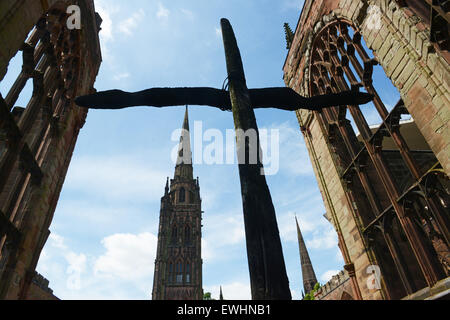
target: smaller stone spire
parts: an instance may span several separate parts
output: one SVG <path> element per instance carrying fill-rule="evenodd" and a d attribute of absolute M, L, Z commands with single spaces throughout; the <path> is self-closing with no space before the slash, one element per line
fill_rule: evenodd
<path fill-rule="evenodd" d="M 305 293 L 308 293 L 313 290 L 316 283 L 317 283 L 317 279 L 310 259 L 303 237 L 301 233 L 299 225 L 296 216 L 295 218 L 298 238 L 300 258 L 302 271 L 303 284 Z"/>
<path fill-rule="evenodd" d="M 224 300 L 222 291 L 222 287 L 220 285 L 220 291 L 219 300 Z"/>
<path fill-rule="evenodd" d="M 165 189 L 165 195 L 169 194 L 169 177 L 167 177 L 167 179 Z"/>
<path fill-rule="evenodd" d="M 286 42 L 286 49 L 288 49 L 289 50 L 292 44 L 294 38 L 294 34 L 288 23 L 284 23 L 285 36 Z"/>

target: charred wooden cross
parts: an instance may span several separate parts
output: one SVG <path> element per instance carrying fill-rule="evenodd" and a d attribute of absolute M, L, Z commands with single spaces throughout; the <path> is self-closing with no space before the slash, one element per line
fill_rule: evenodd
<path fill-rule="evenodd" d="M 258 131 L 253 108 L 274 108 L 292 111 L 300 109 L 318 110 L 331 106 L 364 104 L 372 100 L 373 96 L 366 93 L 349 91 L 336 94 L 330 94 L 306 98 L 299 95 L 291 89 L 286 87 L 257 89 L 247 89 L 241 57 L 232 27 L 227 19 L 222 19 L 221 23 L 228 75 L 228 81 L 229 91 L 205 87 L 193 88 L 154 88 L 134 93 L 130 93 L 117 90 L 104 91 L 76 98 L 76 102 L 79 106 L 97 109 L 118 109 L 136 106 L 146 106 L 161 107 L 181 105 L 204 105 L 232 111 L 236 130 L 240 129 L 245 131 L 251 129 Z M 263 167 L 258 151 L 258 157 L 257 164 L 241 163 L 239 168 L 248 260 L 251 285 L 252 298 L 259 300 L 277 299 L 290 300 L 291 295 L 274 208 L 269 189 L 266 182 L 265 176 L 261 174 Z M 241 143 L 237 140 L 237 145 L 244 146 L 247 155 L 250 146 L 245 142 Z M 259 150 L 259 133 L 257 140 Z"/>

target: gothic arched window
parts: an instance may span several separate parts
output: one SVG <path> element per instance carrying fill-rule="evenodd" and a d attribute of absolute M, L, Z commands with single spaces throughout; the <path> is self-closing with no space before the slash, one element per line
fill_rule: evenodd
<path fill-rule="evenodd" d="M 340 300 L 354 300 L 352 296 L 346 291 L 344 291 L 341 296 Z"/>
<path fill-rule="evenodd" d="M 173 263 L 169 263 L 168 272 L 168 281 L 169 283 L 173 283 L 174 281 L 174 268 Z"/>
<path fill-rule="evenodd" d="M 178 229 L 176 225 L 175 224 L 172 228 L 171 238 L 171 242 L 172 244 L 176 244 L 177 243 L 178 235 Z"/>
<path fill-rule="evenodd" d="M 49 172 L 44 172 L 55 155 L 54 148 L 62 143 L 64 127 L 77 123 L 73 118 L 83 119 L 84 112 L 77 111 L 73 112 L 73 99 L 82 87 L 88 88 L 90 76 L 83 77 L 83 85 L 78 81 L 81 77 L 83 57 L 80 31 L 67 29 L 67 14 L 64 4 L 57 4 L 39 19 L 20 48 L 21 63 L 19 75 L 12 80 L 10 71 L 1 79 L 0 94 L 0 189 L 2 225 L 0 229 L 0 264 L 11 262 L 15 265 L 7 256 L 15 257 L 21 235 L 22 224 L 27 215 L 34 215 L 33 203 L 28 200 L 41 187 L 40 182 Z M 54 191 L 46 190 L 43 195 L 51 195 L 59 189 L 54 187 Z M 17 27 L 18 34 L 11 37 L 21 37 L 21 28 Z M 65 144 L 62 150 L 67 151 L 71 147 Z M 1 21 L 9 24 L 7 17 Z M 75 137 L 77 128 L 73 127 Z M 12 12 L 21 7 L 18 5 Z M 4 274 L 0 272 L 0 278 Z"/>
<path fill-rule="evenodd" d="M 384 281 L 390 292 L 397 293 L 389 298 L 396 299 L 411 293 L 412 288 L 419 290 L 424 283 L 431 287 L 440 279 L 445 277 L 445 268 L 432 244 L 433 239 L 421 230 L 414 213 L 411 209 L 410 223 L 405 221 L 406 208 L 402 205 L 412 192 L 420 190 L 427 195 L 424 184 L 425 178 L 435 170 L 440 171 L 442 167 L 418 130 L 413 120 L 403 121 L 409 113 L 402 100 L 384 103 L 381 99 L 393 99 L 392 84 L 387 78 L 377 59 L 367 47 L 359 30 L 346 21 L 338 20 L 327 24 L 315 37 L 311 54 L 309 88 L 311 96 L 350 90 L 363 90 L 374 95 L 373 103 L 360 107 L 356 105 L 340 106 L 314 112 L 319 125 L 327 137 L 332 151 L 336 155 L 332 158 L 346 187 L 346 196 L 358 218 L 356 221 L 365 236 L 366 242 L 373 251 L 384 277 L 393 281 Z M 447 229 L 449 231 L 449 219 L 444 214 L 443 204 L 430 196 L 426 200 L 429 213 L 437 227 L 432 230 L 440 233 L 440 238 L 445 240 L 448 249 Z M 414 271 L 414 277 L 402 276 L 408 270 Z M 434 180 L 435 190 L 440 183 Z M 412 137 L 410 129 L 417 133 Z M 416 142 L 423 141 L 419 148 Z M 399 92 L 394 88 L 397 98 Z M 401 72 L 394 69 L 389 72 Z M 391 89 L 390 95 L 385 94 Z M 405 237 L 398 237 L 399 233 Z"/>
<path fill-rule="evenodd" d="M 185 279 L 186 283 L 190 283 L 191 281 L 191 268 L 189 263 L 187 263 L 186 266 L 185 275 Z"/>
<path fill-rule="evenodd" d="M 177 284 L 181 284 L 183 281 L 183 267 L 182 262 L 178 262 L 176 266 L 176 282 Z"/>
<path fill-rule="evenodd" d="M 182 203 L 186 201 L 186 192 L 184 188 L 182 188 L 184 187 L 180 188 L 179 193 L 179 202 Z"/>
<path fill-rule="evenodd" d="M 189 225 L 186 225 L 185 228 L 185 243 L 186 245 L 190 245 L 191 243 L 191 229 Z"/>

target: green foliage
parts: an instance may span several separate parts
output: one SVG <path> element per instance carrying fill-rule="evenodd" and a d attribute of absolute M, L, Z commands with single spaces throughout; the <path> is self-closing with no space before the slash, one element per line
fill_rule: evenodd
<path fill-rule="evenodd" d="M 314 291 L 318 291 L 321 286 L 320 283 L 316 283 L 314 287 Z"/>
<path fill-rule="evenodd" d="M 304 297 L 303 300 L 314 300 L 314 293 L 313 295 L 311 290 L 311 293 L 307 293 Z"/>
<path fill-rule="evenodd" d="M 210 292 L 206 292 L 205 294 L 204 292 L 203 299 L 204 300 L 212 300 L 211 298 L 211 294 Z"/>
<path fill-rule="evenodd" d="M 315 292 L 319 291 L 319 290 L 321 287 L 320 283 L 316 283 L 312 291 L 311 291 L 304 296 L 303 300 L 315 300 L 314 293 L 315 295 Z"/>
<path fill-rule="evenodd" d="M 204 300 L 215 300 L 217 299 L 213 299 L 211 296 L 211 293 L 210 292 L 206 292 L 205 294 L 204 292 L 203 299 Z"/>

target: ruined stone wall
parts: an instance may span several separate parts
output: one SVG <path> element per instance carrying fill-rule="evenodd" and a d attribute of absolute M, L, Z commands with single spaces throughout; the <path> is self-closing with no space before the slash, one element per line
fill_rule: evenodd
<path fill-rule="evenodd" d="M 53 290 L 49 288 L 49 281 L 41 275 L 40 274 L 36 272 L 31 284 L 30 285 L 26 298 L 28 300 L 60 300 L 53 294 Z"/>
<path fill-rule="evenodd" d="M 33 296 L 33 279 L 40 254 L 49 234 L 49 228 L 80 129 L 84 124 L 87 111 L 76 106 L 73 101 L 74 96 L 91 93 L 101 61 L 101 56 L 98 36 L 99 26 L 93 0 L 64 1 L 48 0 L 2 0 L 0 7 L 0 80 L 4 77 L 8 69 L 9 60 L 21 49 L 24 57 L 23 68 L 11 90 L 0 98 L 0 284 L 0 299 L 27 299 L 30 287 Z M 81 30 L 68 30 L 66 22 L 67 17 L 66 8 L 73 3 L 81 8 Z M 34 89 L 31 99 L 25 108 L 17 108 L 15 104 L 18 95 L 28 80 L 33 82 Z"/>
<path fill-rule="evenodd" d="M 449 73 L 450 69 L 445 53 L 429 41 L 429 30 L 413 12 L 406 7 L 401 8 L 395 1 L 379 0 L 372 1 L 350 0 L 307 0 L 304 5 L 284 67 L 285 84 L 304 96 L 311 96 L 311 63 L 315 37 L 325 27 L 338 20 L 352 25 L 358 30 L 389 78 L 399 91 L 404 104 L 447 175 L 450 171 L 450 151 L 449 147 L 450 135 L 448 120 L 450 114 Z M 321 114 L 305 110 L 298 110 L 297 116 L 313 166 L 329 219 L 338 233 L 339 245 L 343 255 L 353 292 L 349 292 L 355 299 L 384 299 L 389 297 L 382 278 L 383 290 L 369 289 L 367 285 L 370 275 L 366 272 L 369 266 L 377 263 L 375 256 L 363 235 L 361 218 L 358 214 L 359 210 L 348 193 L 348 185 L 342 176 L 346 169 L 339 157 L 339 150 L 331 142 L 331 126 L 324 122 Z M 379 9 L 381 20 L 381 28 L 377 29 L 371 28 L 368 13 L 369 6 L 375 6 Z M 381 182 L 376 187 L 382 188 Z"/>
<path fill-rule="evenodd" d="M 354 299 L 352 295 L 353 290 L 351 284 L 348 273 L 343 270 L 332 277 L 332 279 L 325 284 L 316 292 L 314 296 L 315 300 L 352 300 Z"/>

